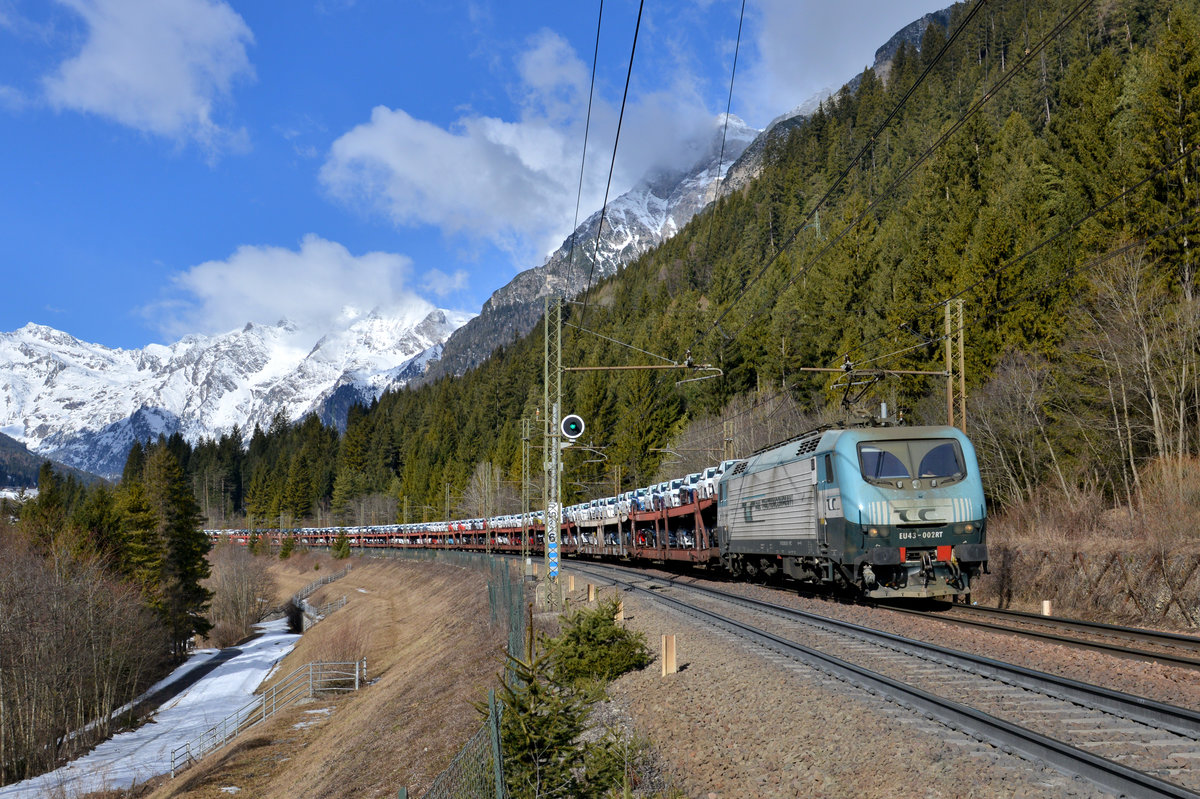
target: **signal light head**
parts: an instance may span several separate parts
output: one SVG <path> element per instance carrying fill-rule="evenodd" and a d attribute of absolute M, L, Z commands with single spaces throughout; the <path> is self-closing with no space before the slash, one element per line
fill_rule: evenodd
<path fill-rule="evenodd" d="M 585 424 L 583 419 L 579 416 L 575 414 L 570 414 L 563 418 L 560 427 L 562 435 L 567 438 L 573 440 L 582 435 L 585 429 Z"/>

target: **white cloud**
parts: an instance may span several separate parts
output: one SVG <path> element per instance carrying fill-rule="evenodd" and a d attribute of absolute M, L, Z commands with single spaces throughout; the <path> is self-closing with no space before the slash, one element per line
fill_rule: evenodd
<path fill-rule="evenodd" d="M 451 276 L 435 268 L 427 271 L 422 279 L 422 288 L 438 297 L 444 297 L 454 292 L 459 291 L 467 287 L 470 275 L 464 270 L 456 270 Z"/>
<path fill-rule="evenodd" d="M 84 18 L 88 34 L 78 54 L 62 63 L 57 72 L 42 79 L 48 101 L 57 108 L 97 114 L 138 130 L 181 142 L 195 141 L 211 153 L 243 145 L 245 132 L 222 127 L 215 119 L 215 106 L 229 97 L 235 81 L 255 76 L 245 48 L 254 40 L 246 22 L 223 0 L 58 0 Z"/>
<path fill-rule="evenodd" d="M 565 143 L 556 131 L 544 126 L 515 125 L 488 118 L 461 119 L 458 129 L 451 132 L 412 117 L 408 113 L 379 106 L 372 110 L 370 122 L 356 127 L 335 142 L 320 178 L 337 197 L 382 211 L 398 225 L 433 224 L 450 233 L 462 233 L 496 241 L 509 250 L 519 246 L 515 239 L 523 232 L 544 229 L 546 216 L 565 191 L 564 174 L 554 175 L 544 166 Z"/>
<path fill-rule="evenodd" d="M 324 331 L 344 316 L 344 308 L 378 309 L 382 312 L 416 314 L 418 319 L 433 309 L 432 305 L 404 287 L 412 263 L 408 257 L 379 251 L 355 256 L 342 245 L 309 233 L 296 250 L 265 246 L 241 246 L 226 260 L 201 263 L 172 278 L 181 295 L 145 310 L 147 315 L 155 316 L 162 333 L 175 337 L 198 332 L 213 334 L 229 331 L 250 322 L 270 324 L 285 318 L 306 329 Z"/>
<path fill-rule="evenodd" d="M 874 62 L 874 51 L 903 27 L 940 6 L 925 0 L 845 0 L 840 3 L 798 3 L 793 0 L 756 0 L 748 9 L 748 21 L 753 42 L 752 56 L 743 80 L 739 67 L 739 94 L 750 118 L 763 122 L 792 109 L 822 92 L 837 89 Z"/>
<path fill-rule="evenodd" d="M 586 99 L 589 82 L 589 71 L 565 39 L 550 30 L 542 29 L 530 39 L 530 48 L 518 56 L 517 64 L 521 85 L 518 89 L 525 114 L 556 123 L 569 123 L 573 117 L 579 114 L 579 102 Z"/>
<path fill-rule="evenodd" d="M 520 111 L 515 121 L 468 113 L 446 128 L 415 118 L 404 110 L 377 105 L 369 118 L 334 141 L 319 178 L 335 198 L 389 218 L 395 225 L 433 225 L 447 234 L 488 241 L 510 254 L 515 267 L 528 268 L 556 249 L 570 232 L 574 218 L 588 97 L 589 69 L 560 35 L 544 29 L 529 40 L 527 49 L 515 59 L 518 82 L 510 91 Z M 710 136 L 715 124 L 689 81 L 682 79 L 670 89 L 635 97 L 627 108 L 610 198 L 627 190 L 652 167 L 677 166 L 698 154 L 687 142 Z M 615 106 L 598 97 L 593 102 L 587 166 L 581 203 L 583 216 L 599 209 L 604 195 L 618 114 Z"/>

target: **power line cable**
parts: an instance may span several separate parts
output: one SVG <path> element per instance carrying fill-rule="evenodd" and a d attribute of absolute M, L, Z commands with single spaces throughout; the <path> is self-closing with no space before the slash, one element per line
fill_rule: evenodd
<path fill-rule="evenodd" d="M 720 329 L 721 323 L 729 313 L 747 294 L 752 286 L 760 280 L 782 253 L 786 251 L 819 210 L 824 205 L 873 146 L 878 136 L 896 116 L 953 44 L 964 31 L 986 0 L 978 0 L 935 56 L 881 124 L 868 137 L 864 145 L 804 218 L 770 258 L 763 265 L 755 276 L 745 284 L 740 292 L 726 307 L 713 324 L 712 329 Z M 703 342 L 702 338 L 695 342 L 694 348 Z"/>
<path fill-rule="evenodd" d="M 1090 5 L 1095 0 L 1083 0 L 1078 5 L 1040 40 L 1010 71 L 1006 73 L 980 98 L 973 103 L 963 115 L 888 186 L 859 214 L 844 227 L 841 232 L 799 269 L 780 291 L 786 291 L 817 261 L 836 245 L 919 167 L 953 136 L 1002 88 L 1036 56 Z M 755 309 L 729 339 L 736 339 L 755 319 L 760 311 Z M 796 231 L 784 246 L 785 249 L 800 231 Z M 731 304 L 718 320 L 717 325 L 731 309 Z M 784 249 L 771 258 L 773 262 Z M 738 299 L 746 293 L 744 289 Z"/>
<path fill-rule="evenodd" d="M 1194 207 L 1192 211 L 1171 224 L 1150 233 L 1137 240 L 1127 243 L 1068 270 L 1063 277 L 1070 278 L 1093 269 L 1108 261 L 1148 245 L 1151 240 L 1171 233 L 1176 229 L 1197 219 L 1200 215 Z M 1034 289 L 1012 298 L 1003 305 L 996 306 L 990 309 L 989 313 L 973 322 L 971 326 L 980 326 L 992 320 L 1012 307 L 1035 293 Z"/>
<path fill-rule="evenodd" d="M 745 0 L 742 0 L 738 29 L 732 68 L 721 142 L 717 167 L 716 180 L 720 179 L 727 134 L 738 55 L 740 51 L 740 41 L 744 20 Z M 670 363 L 676 363 L 670 359 L 641 350 L 633 346 L 605 336 L 577 325 L 569 325 L 584 332 L 588 332 L 612 342 L 660 359 Z M 581 315 L 581 323 L 586 316 L 587 296 L 585 291 L 584 311 Z M 709 232 L 709 242 L 707 246 L 711 246 L 711 219 L 710 217 Z M 576 219 L 577 221 L 579 204 L 577 199 Z M 591 278 L 589 273 L 588 291 L 590 290 Z M 601 231 L 604 212 L 602 208 L 601 221 Z M 582 165 L 581 167 L 580 188 L 582 185 Z M 599 26 L 597 32 L 597 46 L 598 48 L 599 31 Z M 595 60 L 593 66 L 593 83 L 595 71 Z M 572 234 L 572 248 L 574 244 L 574 234 Z M 590 98 L 589 100 L 589 119 L 590 117 Z M 631 58 L 630 70 L 632 67 L 632 52 Z M 605 205 L 607 204 L 607 194 L 606 192 Z M 637 35 L 635 30 L 635 47 Z M 626 91 L 628 87 L 628 79 L 627 77 Z M 586 151 L 586 137 L 585 139 L 585 153 Z M 615 158 L 615 145 L 614 147 L 614 160 Z M 611 166 L 610 168 L 610 181 L 611 179 Z M 595 257 L 592 262 L 594 267 Z"/>
<path fill-rule="evenodd" d="M 598 51 L 603 13 L 603 0 L 600 0 L 591 77 L 585 126 L 585 131 L 581 161 L 574 221 L 571 234 L 568 256 L 568 286 L 572 285 L 574 278 L 575 261 L 574 257 L 576 240 L 578 229 L 578 222 L 585 171 L 587 147 L 589 137 L 591 116 L 598 59 Z"/>
<path fill-rule="evenodd" d="M 716 188 L 713 199 L 714 204 L 720 193 L 720 188 L 723 182 L 722 174 L 723 158 L 727 135 L 734 83 L 738 58 L 740 50 L 740 41 L 744 19 L 745 0 L 742 0 L 736 43 L 731 72 L 731 76 L 720 149 L 716 173 L 713 184 Z M 713 223 L 715 212 L 710 213 L 705 249 L 706 255 L 711 253 L 711 242 Z"/>
<path fill-rule="evenodd" d="M 1062 276 L 1064 280 L 1072 278 L 1079 274 L 1089 271 L 1112 259 L 1144 247 L 1153 239 L 1170 233 L 1179 227 L 1190 223 L 1200 215 L 1193 208 L 1193 212 L 1166 226 L 1150 233 L 1137 240 L 1127 243 L 1065 271 Z M 1009 310 L 1014 306 L 1040 291 L 1042 287 L 1036 287 L 1009 299 L 1005 303 L 990 305 L 988 313 L 973 320 L 969 326 L 974 329 L 982 328 Z M 927 309 L 931 310 L 969 293 L 979 286 L 978 282 L 967 289 Z M 867 361 L 869 363 L 926 346 L 922 344 Z M 940 343 L 946 340 L 946 336 L 931 340 L 927 343 Z"/>
<path fill-rule="evenodd" d="M 1026 260 L 1068 233 L 1076 231 L 1084 224 L 1115 204 L 1127 198 L 1153 180 L 1200 150 L 1200 145 L 1195 145 L 1141 180 L 1125 189 L 1077 219 L 1067 226 L 1037 243 L 1023 253 L 990 270 L 968 286 L 934 303 L 914 312 L 918 316 L 935 311 L 949 303 L 970 293 L 985 282 L 996 278 L 1014 266 Z M 853 354 L 891 334 L 890 332 L 861 343 L 843 354 L 839 360 L 850 358 Z M 1147 236 L 1147 240 L 1171 229 L 1171 227 Z"/>
<path fill-rule="evenodd" d="M 586 321 L 588 302 L 596 262 L 598 258 L 598 250 L 604 222 L 620 136 L 631 78 L 634 59 L 644 4 L 644 0 L 640 0 L 634 35 L 616 133 L 604 199 L 600 215 L 587 285 L 584 294 L 584 304 L 581 316 L 581 323 Z"/>

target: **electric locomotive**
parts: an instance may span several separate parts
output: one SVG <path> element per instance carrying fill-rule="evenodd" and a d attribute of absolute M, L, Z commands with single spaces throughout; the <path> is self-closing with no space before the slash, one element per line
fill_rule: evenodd
<path fill-rule="evenodd" d="M 717 541 L 721 562 L 730 572 L 754 579 L 783 574 L 801 581 L 853 587 L 869 598 L 922 598 L 968 594 L 972 578 L 986 568 L 988 557 L 985 539 L 986 515 L 982 483 L 973 446 L 962 432 L 950 426 L 872 427 L 817 430 L 753 455 L 724 474 L 718 486 Z"/>

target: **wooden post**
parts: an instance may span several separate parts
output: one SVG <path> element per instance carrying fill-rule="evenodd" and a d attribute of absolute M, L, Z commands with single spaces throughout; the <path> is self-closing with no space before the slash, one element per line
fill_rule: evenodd
<path fill-rule="evenodd" d="M 945 367 L 947 382 L 946 390 L 947 406 L 947 426 L 955 426 L 954 379 L 953 352 L 953 345 L 951 335 L 951 311 L 950 306 L 948 302 L 945 307 Z"/>
<path fill-rule="evenodd" d="M 1047 616 L 1052 616 L 1052 604 L 1051 600 L 1042 600 L 1042 615 Z"/>
<path fill-rule="evenodd" d="M 958 371 L 959 389 L 958 393 L 959 409 L 958 418 L 960 430 L 965 434 L 967 429 L 966 414 L 966 404 L 964 342 L 963 301 L 960 297 L 957 302 L 957 312 L 958 334 L 957 344 L 958 352 Z"/>
<path fill-rule="evenodd" d="M 567 583 L 568 583 L 567 587 L 569 592 L 574 592 L 574 576 L 575 575 L 571 574 L 567 576 Z"/>
<path fill-rule="evenodd" d="M 620 622 L 624 620 L 623 599 L 618 601 L 617 610 L 613 620 Z"/>
<path fill-rule="evenodd" d="M 593 603 L 596 599 L 596 585 L 588 583 L 587 586 L 587 599 L 588 603 Z"/>
<path fill-rule="evenodd" d="M 677 672 L 676 645 L 676 636 L 673 634 L 664 634 L 661 636 L 662 646 L 661 669 L 663 677 Z"/>

